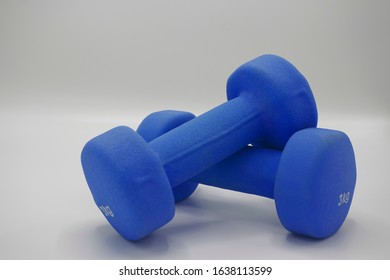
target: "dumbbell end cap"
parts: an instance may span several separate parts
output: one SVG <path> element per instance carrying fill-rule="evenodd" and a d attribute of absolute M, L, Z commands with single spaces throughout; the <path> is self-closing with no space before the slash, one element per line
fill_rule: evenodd
<path fill-rule="evenodd" d="M 268 54 L 258 57 L 238 67 L 230 76 L 227 82 L 227 96 L 229 100 L 244 95 L 248 96 L 251 100 L 251 103 L 255 103 L 259 104 L 259 111 L 262 110 L 262 119 L 261 128 L 264 132 L 262 138 L 257 140 L 255 144 L 279 149 L 283 149 L 289 139 L 295 132 L 305 128 L 316 127 L 318 118 L 315 100 L 309 84 L 303 75 L 289 62 L 283 58 L 276 55 Z"/>
<path fill-rule="evenodd" d="M 134 131 L 127 127 L 121 126 L 112 129 L 92 139 L 84 146 L 81 156 L 82 167 L 89 187 L 96 204 L 106 218 L 119 234 L 128 240 L 139 240 L 170 221 L 173 217 L 175 210 L 173 196 L 169 182 L 161 163 L 158 157 L 141 137 Z"/>
<path fill-rule="evenodd" d="M 354 192 L 356 180 L 356 167 L 353 147 L 347 135 L 342 132 L 333 130 L 309 128 L 298 132 L 293 135 L 286 146 L 280 161 L 280 166 L 277 174 L 274 193 L 276 206 L 280 221 L 286 229 L 294 233 L 320 239 L 333 235 L 342 225 L 348 214 L 351 204 Z"/>

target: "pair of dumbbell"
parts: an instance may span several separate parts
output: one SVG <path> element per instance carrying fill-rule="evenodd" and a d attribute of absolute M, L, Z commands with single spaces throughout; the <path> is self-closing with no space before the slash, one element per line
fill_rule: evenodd
<path fill-rule="evenodd" d="M 81 158 L 85 176 L 96 203 L 112 226 L 128 241 L 141 239 L 169 222 L 174 216 L 176 202 L 183 200 L 193 193 L 198 183 L 206 184 L 274 198 L 279 218 L 284 227 L 291 232 L 316 238 L 325 238 L 335 233 L 342 225 L 349 211 L 356 180 L 356 169 L 353 149 L 348 137 L 343 132 L 317 128 L 317 109 L 309 84 L 294 66 L 284 59 L 274 55 L 264 55 L 246 63 L 233 72 L 227 83 L 227 94 L 229 101 L 197 117 L 185 112 L 165 111 L 154 113 L 145 118 L 136 132 L 128 127 L 116 127 L 90 140 L 84 147 Z"/>

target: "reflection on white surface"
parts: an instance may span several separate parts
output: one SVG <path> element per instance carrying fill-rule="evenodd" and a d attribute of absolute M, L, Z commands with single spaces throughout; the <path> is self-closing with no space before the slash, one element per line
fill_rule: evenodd
<path fill-rule="evenodd" d="M 3 172 L 0 178 L 0 200 L 2 212 L 0 216 L 0 259 L 7 259 L 297 259 L 367 259 L 390 258 L 390 246 L 387 239 L 390 234 L 390 222 L 387 216 L 390 212 L 388 180 L 390 122 L 385 118 L 353 118 L 349 119 L 322 117 L 319 126 L 347 131 L 354 145 L 357 160 L 358 176 L 356 191 L 349 216 L 340 231 L 329 239 L 318 241 L 293 235 L 287 232 L 279 223 L 273 201 L 268 199 L 204 186 L 200 186 L 191 198 L 179 204 L 173 221 L 140 242 L 129 242 L 121 238 L 108 224 L 93 201 L 83 176 L 79 158 L 82 147 L 88 139 L 121 122 L 135 128 L 141 116 L 126 122 L 127 116 L 116 116 L 103 122 L 99 119 L 75 117 L 71 118 L 43 114 L 39 115 L 3 113 L 0 120 L 3 135 L 0 139 L 0 167 Z"/>

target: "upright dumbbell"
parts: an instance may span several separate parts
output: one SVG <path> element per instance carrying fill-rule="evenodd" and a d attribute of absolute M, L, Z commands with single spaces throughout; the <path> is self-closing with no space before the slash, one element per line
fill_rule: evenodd
<path fill-rule="evenodd" d="M 175 210 L 174 200 L 171 188 L 186 181 L 202 171 L 231 155 L 250 143 L 262 144 L 282 149 L 293 133 L 304 128 L 317 126 L 317 112 L 314 98 L 308 83 L 295 67 L 284 59 L 273 55 L 264 55 L 242 65 L 229 77 L 227 84 L 227 94 L 229 101 L 172 130 L 148 143 L 132 129 L 123 126 L 112 129 L 90 140 L 83 149 L 81 159 L 85 176 L 96 203 L 112 226 L 126 239 L 139 240 L 165 224 L 173 218 Z"/>
<path fill-rule="evenodd" d="M 287 143 L 284 151 L 248 146 L 226 159 L 204 171 L 188 181 L 173 188 L 173 193 L 176 201 L 180 201 L 190 196 L 199 183 L 256 195 L 267 197 L 275 200 L 278 216 L 281 222 L 286 229 L 294 233 L 315 238 L 325 238 L 335 233 L 341 226 L 347 216 L 351 204 L 355 186 L 356 176 L 356 167 L 353 149 L 348 137 L 342 132 L 333 130 L 314 128 L 308 128 L 295 133 Z M 194 118 L 193 114 L 186 112 L 168 110 L 153 113 L 144 119 L 137 131 L 145 140 L 150 141 Z"/>

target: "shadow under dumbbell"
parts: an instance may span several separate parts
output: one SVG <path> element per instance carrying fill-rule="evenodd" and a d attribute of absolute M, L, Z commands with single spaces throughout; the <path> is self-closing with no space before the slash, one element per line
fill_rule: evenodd
<path fill-rule="evenodd" d="M 177 212 L 185 213 L 192 216 L 196 216 L 200 215 L 211 216 L 217 221 L 224 222 L 238 223 L 242 222 L 255 223 L 261 227 L 268 226 L 280 226 L 277 216 L 274 201 L 269 199 L 239 192 L 201 185 L 200 185 L 194 195 L 189 199 L 177 204 Z"/>
<path fill-rule="evenodd" d="M 357 226 L 355 221 L 350 218 L 349 218 L 344 223 L 342 228 L 329 238 L 323 239 L 317 239 L 291 233 L 286 234 L 286 241 L 291 245 L 306 246 L 304 245 L 313 246 L 313 244 L 320 245 L 324 243 L 330 243 L 334 244 L 339 242 L 343 242 L 348 238 L 352 236 L 354 231 L 356 227 Z"/>
<path fill-rule="evenodd" d="M 149 236 L 136 242 L 128 242 L 119 235 L 108 225 L 95 227 L 93 234 L 95 240 L 92 245 L 97 247 L 96 258 L 117 259 L 199 259 L 234 258 L 235 252 L 223 253 L 211 248 L 221 248 L 243 242 L 244 248 L 253 248 L 254 252 L 248 252 L 248 258 L 263 258 L 268 256 L 276 259 L 281 258 L 301 258 L 303 252 L 314 252 L 318 249 L 324 253 L 335 247 L 342 247 L 355 225 L 354 221 L 347 220 L 345 226 L 335 235 L 328 239 L 320 240 L 304 237 L 289 233 L 283 228 L 278 219 L 273 201 L 265 198 L 204 186 L 200 186 L 192 197 L 176 205 L 176 215 L 172 221 Z M 289 255 L 282 256 L 278 253 L 282 247 L 290 249 Z M 243 256 L 246 252 L 239 252 L 236 256 Z M 277 247 L 274 253 L 270 244 Z"/>
<path fill-rule="evenodd" d="M 116 233 L 109 225 L 100 226 L 96 228 L 94 234 L 100 241 L 97 258 L 102 259 L 173 259 L 171 258 L 186 259 L 190 258 L 187 245 L 190 243 L 190 238 L 186 238 L 186 242 L 183 242 L 183 237 L 192 234 L 196 234 L 209 227 L 212 223 L 196 221 L 192 223 L 175 225 L 159 230 L 144 238 L 136 242 L 127 241 Z"/>
<path fill-rule="evenodd" d="M 126 240 L 119 235 L 108 225 L 104 225 L 96 228 L 95 233 L 98 238 L 103 240 L 103 246 L 99 249 L 102 249 L 102 255 L 105 255 L 110 258 L 123 259 L 129 258 L 132 259 L 145 259 L 162 256 L 166 254 L 169 250 L 169 245 L 165 235 L 152 234 L 145 238 L 136 242 L 130 242 Z"/>
<path fill-rule="evenodd" d="M 351 251 L 350 244 L 356 232 L 358 225 L 353 219 L 349 218 L 345 222 L 342 228 L 337 233 L 330 237 L 325 239 L 316 239 L 287 232 L 286 233 L 284 242 L 278 242 L 278 246 L 289 252 L 287 259 L 308 259 L 308 255 L 310 259 L 351 259 L 355 258 L 351 256 Z M 356 258 L 359 258 L 357 255 Z"/>
<path fill-rule="evenodd" d="M 279 227 L 276 215 L 273 208 L 273 202 L 268 200 L 234 192 L 201 186 L 197 192 L 190 198 L 176 205 L 176 216 L 170 223 L 148 236 L 136 242 L 130 242 L 121 237 L 110 225 L 104 223 L 102 218 L 89 223 L 80 223 L 62 233 L 58 243 L 60 253 L 58 257 L 65 260 L 69 255 L 81 259 L 168 259 L 172 258 L 187 259 L 195 255 L 208 258 L 208 250 L 207 245 L 199 246 L 195 254 L 193 244 L 200 244 L 204 241 L 222 245 L 226 242 L 243 239 L 258 231 L 260 237 L 262 232 L 268 234 L 267 224 Z"/>

